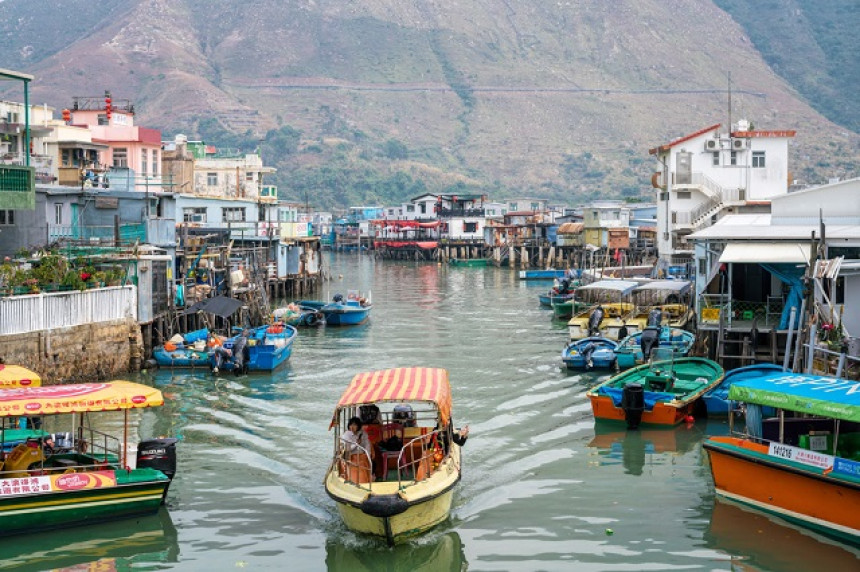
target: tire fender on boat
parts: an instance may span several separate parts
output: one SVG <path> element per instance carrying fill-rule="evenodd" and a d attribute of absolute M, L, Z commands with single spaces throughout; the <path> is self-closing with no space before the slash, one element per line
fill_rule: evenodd
<path fill-rule="evenodd" d="M 362 512 L 371 516 L 378 517 L 390 517 L 405 512 L 409 507 L 409 503 L 398 494 L 390 494 L 388 495 L 370 495 L 367 499 L 362 502 L 361 507 Z"/>

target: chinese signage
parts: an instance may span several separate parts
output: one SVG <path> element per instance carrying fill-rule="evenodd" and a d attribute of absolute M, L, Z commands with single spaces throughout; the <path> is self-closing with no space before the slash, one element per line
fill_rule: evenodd
<path fill-rule="evenodd" d="M 8 496 L 54 492 L 71 491 L 89 489 L 115 487 L 117 483 L 114 470 L 90 472 L 31 476 L 24 477 L 0 479 L 0 498 Z"/>
<path fill-rule="evenodd" d="M 771 442 L 769 448 L 768 454 L 780 458 L 824 469 L 832 469 L 834 465 L 834 457 L 814 451 L 790 446 L 778 443 Z"/>

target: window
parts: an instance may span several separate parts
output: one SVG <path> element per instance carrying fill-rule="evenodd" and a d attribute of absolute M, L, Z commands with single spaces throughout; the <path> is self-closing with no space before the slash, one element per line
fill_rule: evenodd
<path fill-rule="evenodd" d="M 426 207 L 427 207 L 426 203 L 421 203 L 420 206 L 420 210 L 421 214 L 425 214 L 426 212 Z"/>
<path fill-rule="evenodd" d="M 0 210 L 0 225 L 14 225 L 14 210 Z"/>
<path fill-rule="evenodd" d="M 266 217 L 266 208 L 264 205 L 260 205 L 258 209 L 258 221 L 260 222 L 264 222 L 267 220 Z"/>
<path fill-rule="evenodd" d="M 715 166 L 719 166 L 720 164 L 720 154 L 718 151 L 712 153 L 712 165 Z"/>
<path fill-rule="evenodd" d="M 148 175 L 148 149 L 141 149 L 141 175 Z"/>
<path fill-rule="evenodd" d="M 735 166 L 738 164 L 737 159 L 737 152 L 735 151 L 731 151 L 730 156 L 730 165 Z"/>
<path fill-rule="evenodd" d="M 669 193 L 667 192 L 663 192 L 659 193 L 659 200 L 662 201 L 668 201 L 669 199 Z"/>
<path fill-rule="evenodd" d="M 98 123 L 97 124 L 101 126 L 104 125 L 109 125 L 110 123 L 108 119 L 106 114 L 99 114 L 97 118 Z"/>
<path fill-rule="evenodd" d="M 207 222 L 207 211 L 205 207 L 187 207 L 183 209 L 183 222 Z"/>
<path fill-rule="evenodd" d="M 128 152 L 127 148 L 114 148 L 112 153 L 113 159 L 113 166 L 119 168 L 128 168 Z"/>
<path fill-rule="evenodd" d="M 469 233 L 473 233 L 477 232 L 477 222 L 464 222 L 464 232 Z"/>
<path fill-rule="evenodd" d="M 765 168 L 765 151 L 752 151 L 752 168 Z"/>
<path fill-rule="evenodd" d="M 159 157 L 158 150 L 152 150 L 152 175 L 156 177 L 159 173 Z"/>
<path fill-rule="evenodd" d="M 63 203 L 54 203 L 54 224 L 59 225 L 63 224 Z"/>
<path fill-rule="evenodd" d="M 254 173 L 252 172 L 246 172 L 245 176 L 245 180 L 250 182 L 253 181 L 254 181 Z"/>
<path fill-rule="evenodd" d="M 210 186 L 217 186 L 218 182 L 218 174 L 215 172 L 208 172 L 207 175 L 207 185 Z"/>
<path fill-rule="evenodd" d="M 692 195 L 691 191 L 678 191 L 677 194 L 677 198 L 680 199 L 691 199 L 691 195 Z"/>
<path fill-rule="evenodd" d="M 245 213 L 246 209 L 243 207 L 226 207 L 222 209 L 222 222 L 243 222 L 246 220 Z"/>
<path fill-rule="evenodd" d="M 414 205 L 410 205 L 412 204 L 406 206 L 406 212 L 407 212 L 411 213 L 415 211 L 415 209 Z"/>

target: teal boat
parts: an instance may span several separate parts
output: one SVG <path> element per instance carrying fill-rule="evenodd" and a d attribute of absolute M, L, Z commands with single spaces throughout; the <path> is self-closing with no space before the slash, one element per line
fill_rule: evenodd
<path fill-rule="evenodd" d="M 472 259 L 459 259 L 453 258 L 448 261 L 451 266 L 476 267 L 485 267 L 489 265 L 489 260 L 484 258 Z"/>
<path fill-rule="evenodd" d="M 648 327 L 627 337 L 620 342 L 616 351 L 616 361 L 619 369 L 627 369 L 647 362 L 645 349 L 649 352 L 654 348 L 666 349 L 672 352 L 675 358 L 687 356 L 691 350 L 695 341 L 695 334 L 685 330 L 665 326 L 663 327 Z"/>
<path fill-rule="evenodd" d="M 717 363 L 708 359 L 695 357 L 673 358 L 671 350 L 657 349 L 653 355 L 653 361 L 618 374 L 586 393 L 591 403 L 595 419 L 627 422 L 628 428 L 635 429 L 641 424 L 672 427 L 681 423 L 697 414 L 704 414 L 704 403 L 700 404 L 702 396 L 720 383 L 724 374 L 723 368 Z"/>
<path fill-rule="evenodd" d="M 578 313 L 584 311 L 590 307 L 590 304 L 572 299 L 565 301 L 552 303 L 553 313 L 554 311 L 554 317 L 558 319 L 569 320 L 574 313 Z"/>

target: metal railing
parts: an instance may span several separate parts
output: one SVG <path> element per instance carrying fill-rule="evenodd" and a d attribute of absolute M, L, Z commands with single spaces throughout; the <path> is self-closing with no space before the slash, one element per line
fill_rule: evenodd
<path fill-rule="evenodd" d="M 74 326 L 92 323 L 105 322 L 127 319 L 137 319 L 137 303 L 136 286 L 124 286 L 100 288 L 83 291 L 75 291 L 4 297 L 0 299 L 0 335 L 16 334 Z"/>

